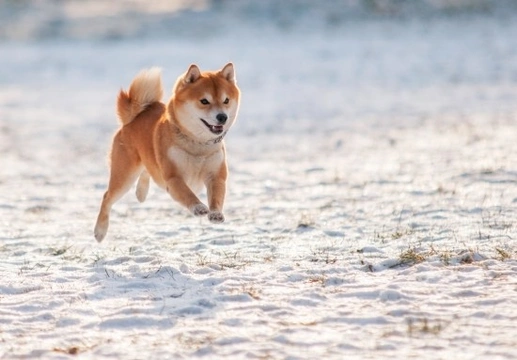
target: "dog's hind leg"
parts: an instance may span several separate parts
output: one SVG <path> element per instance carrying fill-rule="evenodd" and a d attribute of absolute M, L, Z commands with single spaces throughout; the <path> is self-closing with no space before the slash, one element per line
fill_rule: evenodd
<path fill-rule="evenodd" d="M 117 133 L 114 139 L 111 157 L 111 170 L 110 179 L 107 191 L 104 194 L 94 231 L 95 238 L 99 243 L 103 240 L 107 232 L 109 224 L 109 214 L 114 203 L 120 199 L 123 195 L 127 193 L 136 180 L 142 169 L 140 162 L 136 155 L 131 153 L 129 149 L 121 142 Z"/>
<path fill-rule="evenodd" d="M 137 183 L 136 192 L 136 196 L 139 202 L 144 202 L 147 196 L 149 188 L 150 177 L 149 173 L 145 170 L 140 174 L 140 176 Z"/>

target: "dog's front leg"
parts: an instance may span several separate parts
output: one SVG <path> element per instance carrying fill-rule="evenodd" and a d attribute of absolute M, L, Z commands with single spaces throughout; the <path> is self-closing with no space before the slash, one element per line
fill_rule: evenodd
<path fill-rule="evenodd" d="M 192 191 L 181 177 L 175 176 L 169 178 L 166 183 L 167 185 L 167 191 L 171 196 L 175 200 L 184 206 L 192 212 L 196 216 L 201 216 L 205 215 L 209 213 L 209 209 L 199 199 Z"/>
<path fill-rule="evenodd" d="M 209 220 L 213 223 L 220 223 L 224 222 L 225 218 L 222 212 L 226 190 L 226 184 L 224 180 L 216 179 L 212 179 L 207 185 L 207 192 L 209 203 L 209 209 L 210 211 L 208 215 Z"/>
<path fill-rule="evenodd" d="M 222 211 L 223 208 L 226 191 L 227 168 L 225 163 L 223 163 L 218 173 L 211 177 L 207 179 L 205 183 L 207 190 L 207 194 L 209 205 L 209 209 L 210 211 L 208 215 L 209 220 L 213 223 L 220 223 L 224 222 L 225 218 Z"/>

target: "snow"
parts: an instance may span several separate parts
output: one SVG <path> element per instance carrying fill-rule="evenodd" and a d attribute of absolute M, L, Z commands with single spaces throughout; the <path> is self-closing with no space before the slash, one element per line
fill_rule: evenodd
<path fill-rule="evenodd" d="M 352 359 L 405 358 L 514 359 L 517 355 L 517 243 L 516 234 L 517 172 L 515 131 L 517 110 L 517 25 L 515 14 L 497 16 L 473 14 L 466 16 L 441 16 L 428 19 L 361 19 L 330 28 L 322 26 L 292 29 L 240 25 L 235 33 L 229 27 L 206 39 L 166 35 L 118 40 L 87 40 L 5 41 L 0 44 L 0 286 L 0 358 L 28 358 L 60 359 L 72 357 L 103 359 L 220 358 Z M 93 238 L 93 226 L 108 177 L 106 155 L 117 124 L 114 108 L 116 95 L 143 67 L 162 67 L 165 87 L 171 89 L 176 77 L 195 62 L 203 69 L 215 69 L 234 61 L 242 96 L 239 119 L 225 139 L 231 170 L 223 225 L 192 217 L 155 185 L 142 205 L 132 191 L 114 206 L 108 235 L 101 245 Z"/>

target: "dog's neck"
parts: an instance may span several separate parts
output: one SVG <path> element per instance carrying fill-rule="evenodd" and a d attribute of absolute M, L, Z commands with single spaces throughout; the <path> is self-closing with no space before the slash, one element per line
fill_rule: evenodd
<path fill-rule="evenodd" d="M 195 139 L 191 135 L 187 133 L 177 124 L 169 119 L 169 122 L 174 134 L 183 146 L 185 150 L 191 149 L 195 149 L 202 152 L 214 150 L 219 149 L 227 132 L 225 130 L 222 134 L 215 138 L 207 141 L 199 141 Z"/>
<path fill-rule="evenodd" d="M 224 138 L 227 133 L 227 131 L 224 131 L 223 133 L 214 139 L 212 139 L 205 143 L 206 145 L 215 144 L 222 142 Z"/>

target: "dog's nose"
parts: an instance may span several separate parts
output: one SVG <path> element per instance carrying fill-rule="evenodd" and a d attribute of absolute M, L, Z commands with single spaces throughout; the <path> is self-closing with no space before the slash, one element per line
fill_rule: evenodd
<path fill-rule="evenodd" d="M 220 113 L 216 115 L 216 117 L 217 121 L 221 124 L 225 124 L 228 118 L 228 116 L 224 113 Z"/>

